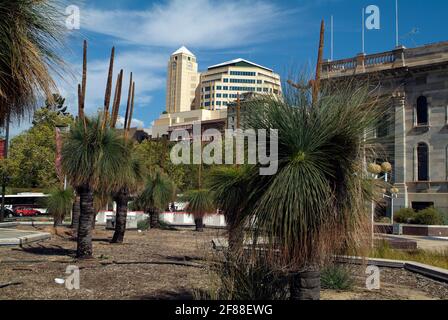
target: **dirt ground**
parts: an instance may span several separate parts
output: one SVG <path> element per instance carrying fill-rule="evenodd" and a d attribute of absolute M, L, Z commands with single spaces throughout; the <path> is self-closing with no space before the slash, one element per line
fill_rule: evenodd
<path fill-rule="evenodd" d="M 76 245 L 71 239 L 66 229 L 58 229 L 58 235 L 53 235 L 51 240 L 22 247 L 0 247 L 0 299 L 160 299 L 194 299 L 194 290 L 206 290 L 210 282 L 209 272 L 210 258 L 213 254 L 211 239 L 225 235 L 220 230 L 208 230 L 203 233 L 197 233 L 192 230 L 169 230 L 127 231 L 125 239 L 125 243 L 121 245 L 113 245 L 109 243 L 113 232 L 102 230 L 100 226 L 94 235 L 94 260 L 78 261 L 74 258 Z M 448 284 L 440 283 L 403 270 L 381 269 L 381 288 L 378 292 L 365 290 L 365 277 L 362 267 L 353 267 L 353 271 L 356 276 L 356 287 L 347 293 L 323 289 L 322 298 L 328 300 L 395 300 L 448 299 Z M 80 268 L 80 290 L 67 290 L 64 285 L 55 283 L 56 278 L 67 278 L 65 272 L 68 265 L 74 265 Z M 40 231 L 53 232 L 52 228 L 39 227 Z M 26 229 L 36 230 L 31 227 L 22 227 Z"/>

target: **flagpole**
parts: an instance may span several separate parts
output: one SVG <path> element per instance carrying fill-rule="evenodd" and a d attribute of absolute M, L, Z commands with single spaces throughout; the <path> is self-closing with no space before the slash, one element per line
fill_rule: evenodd
<path fill-rule="evenodd" d="M 362 53 L 365 53 L 365 24 L 364 26 L 365 20 L 365 8 L 362 8 Z"/>
<path fill-rule="evenodd" d="M 396 47 L 400 46 L 399 45 L 399 17 L 398 4 L 398 0 L 396 0 Z"/>

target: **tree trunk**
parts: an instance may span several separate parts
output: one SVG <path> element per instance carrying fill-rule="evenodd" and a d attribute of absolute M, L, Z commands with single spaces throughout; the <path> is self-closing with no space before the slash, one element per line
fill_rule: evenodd
<path fill-rule="evenodd" d="M 317 269 L 298 272 L 293 274 L 290 281 L 290 300 L 320 300 L 321 283 L 320 278 L 320 271 L 321 270 Z"/>
<path fill-rule="evenodd" d="M 125 233 L 126 229 L 127 214 L 128 208 L 128 195 L 124 192 L 120 192 L 115 198 L 116 203 L 117 205 L 116 209 L 115 230 L 111 243 L 123 243 Z"/>
<path fill-rule="evenodd" d="M 228 237 L 229 251 L 232 253 L 238 253 L 240 249 L 241 250 L 244 245 L 244 228 L 239 226 L 229 226 L 228 231 Z"/>
<path fill-rule="evenodd" d="M 88 185 L 87 185 L 79 188 L 80 204 L 80 214 L 78 231 L 77 244 L 77 258 L 83 259 L 87 258 L 91 258 L 93 253 L 92 238 L 92 219 L 94 219 L 93 191 Z"/>
<path fill-rule="evenodd" d="M 159 218 L 159 214 L 158 210 L 155 209 L 151 209 L 149 213 L 150 215 L 150 228 L 159 228 L 160 226 Z"/>
<path fill-rule="evenodd" d="M 80 211 L 80 199 L 79 194 L 77 191 L 76 194 L 72 209 L 72 218 L 71 227 L 76 233 L 79 227 Z"/>
<path fill-rule="evenodd" d="M 54 222 L 53 227 L 55 228 L 62 225 L 63 223 L 63 217 L 59 216 L 57 217 L 52 218 L 54 219 Z"/>
<path fill-rule="evenodd" d="M 92 221 L 92 227 L 91 225 L 92 230 L 95 230 L 96 224 L 96 220 L 97 212 L 94 212 L 93 218 Z"/>
<path fill-rule="evenodd" d="M 203 232 L 204 230 L 203 218 L 201 217 L 199 218 L 195 218 L 195 224 L 197 233 L 198 232 Z"/>

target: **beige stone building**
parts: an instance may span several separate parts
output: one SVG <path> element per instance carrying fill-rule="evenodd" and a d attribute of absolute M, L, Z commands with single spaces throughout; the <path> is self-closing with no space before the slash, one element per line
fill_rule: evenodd
<path fill-rule="evenodd" d="M 384 144 L 384 160 L 390 161 L 393 165 L 392 182 L 400 191 L 397 199 L 394 199 L 394 211 L 404 207 L 411 207 L 417 210 L 432 206 L 448 213 L 448 42 L 434 44 L 410 49 L 399 47 L 392 51 L 369 55 L 362 54 L 352 58 L 324 63 L 323 68 L 324 79 L 341 80 L 351 78 L 360 79 L 370 79 L 371 83 L 381 85 L 382 94 L 390 96 L 393 107 L 381 126 L 377 131 L 377 140 L 390 142 Z"/>
<path fill-rule="evenodd" d="M 185 47 L 183 46 L 171 55 L 168 63 L 167 74 L 166 97 L 166 111 L 169 113 L 178 113 L 195 109 L 196 97 L 197 90 L 200 79 L 200 75 L 198 72 L 198 65 L 195 56 Z"/>
<path fill-rule="evenodd" d="M 210 67 L 202 74 L 198 72 L 198 63 L 193 53 L 183 46 L 173 53 L 170 57 L 167 70 L 166 103 L 166 112 L 155 121 L 151 129 L 151 137 L 156 138 L 167 134 L 176 127 L 189 126 L 194 122 L 199 122 L 217 123 L 221 127 L 227 120 L 227 105 L 236 100 L 238 96 L 246 93 L 269 94 L 281 96 L 282 92 L 280 76 L 270 69 L 241 58 L 215 65 Z"/>

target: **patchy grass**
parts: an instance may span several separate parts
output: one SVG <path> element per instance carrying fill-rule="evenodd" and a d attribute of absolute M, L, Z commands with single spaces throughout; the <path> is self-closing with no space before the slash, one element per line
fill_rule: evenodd
<path fill-rule="evenodd" d="M 370 257 L 375 258 L 398 260 L 412 261 L 446 269 L 448 269 L 448 250 L 440 251 L 426 251 L 421 249 L 409 251 L 397 250 L 391 249 L 386 241 L 382 241 L 376 249 L 371 252 Z"/>
<path fill-rule="evenodd" d="M 344 291 L 352 289 L 354 284 L 354 280 L 351 273 L 349 269 L 342 265 L 335 264 L 328 266 L 322 270 L 321 275 L 321 284 L 323 289 L 340 290 L 344 290 Z"/>

